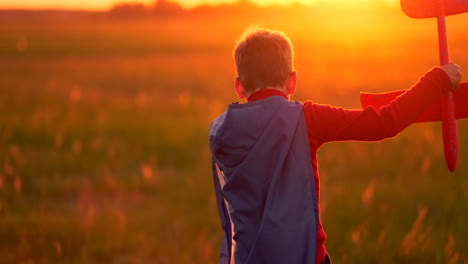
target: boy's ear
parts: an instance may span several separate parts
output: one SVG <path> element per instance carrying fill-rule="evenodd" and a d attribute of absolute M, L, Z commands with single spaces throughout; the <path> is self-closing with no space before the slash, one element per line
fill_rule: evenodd
<path fill-rule="evenodd" d="M 237 94 L 240 99 L 245 99 L 246 97 L 246 93 L 244 88 L 241 82 L 239 77 L 236 77 L 235 80 L 235 90 Z"/>
<path fill-rule="evenodd" d="M 297 71 L 292 71 L 294 72 L 291 72 L 289 77 L 288 79 L 287 86 L 287 90 L 288 94 L 292 94 L 291 95 L 295 93 L 297 85 L 297 75 L 298 75 Z"/>

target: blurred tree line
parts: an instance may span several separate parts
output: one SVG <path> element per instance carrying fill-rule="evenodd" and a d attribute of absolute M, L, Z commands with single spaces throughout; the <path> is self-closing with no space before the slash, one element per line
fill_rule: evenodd
<path fill-rule="evenodd" d="M 108 12 L 111 16 L 121 18 L 154 17 L 192 15 L 215 15 L 248 13 L 267 13 L 284 12 L 285 10 L 299 12 L 311 7 L 296 2 L 287 6 L 273 5 L 266 7 L 259 6 L 248 0 L 240 0 L 234 3 L 226 3 L 215 5 L 203 4 L 190 9 L 186 9 L 176 2 L 169 0 L 157 0 L 153 5 L 147 6 L 141 3 L 119 3 L 113 6 Z"/>

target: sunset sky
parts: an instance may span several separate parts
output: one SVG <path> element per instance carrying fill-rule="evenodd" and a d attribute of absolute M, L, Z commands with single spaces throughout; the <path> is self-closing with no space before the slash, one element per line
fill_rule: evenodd
<path fill-rule="evenodd" d="M 115 4 L 124 2 L 127 3 L 141 3 L 150 5 L 156 2 L 156 0 L 68 0 L 66 1 L 60 0 L 0 0 L 0 8 L 4 9 L 9 8 L 41 9 L 47 8 L 62 9 L 79 9 L 100 10 L 104 10 L 108 9 Z M 261 5 L 276 4 L 287 4 L 293 2 L 300 2 L 306 4 L 313 3 L 317 1 L 324 1 L 340 3 L 341 2 L 366 2 L 377 1 L 389 3 L 394 3 L 398 0 L 253 0 L 251 1 Z M 234 2 L 238 0 L 172 0 L 179 3 L 186 8 L 190 8 L 203 3 L 213 4 Z"/>

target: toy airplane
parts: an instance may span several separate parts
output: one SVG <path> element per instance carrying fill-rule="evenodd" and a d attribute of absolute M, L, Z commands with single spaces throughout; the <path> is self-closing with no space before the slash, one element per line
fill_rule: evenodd
<path fill-rule="evenodd" d="M 451 172 L 455 171 L 457 161 L 458 149 L 458 129 L 456 119 L 468 117 L 468 83 L 463 83 L 458 91 L 454 93 L 450 92 L 442 98 L 442 100 L 430 108 L 417 122 L 442 121 L 442 126 L 444 150 L 447 167 Z M 440 65 L 444 65 L 450 62 L 446 27 L 445 16 L 468 12 L 468 0 L 401 0 L 400 5 L 405 14 L 412 18 L 424 18 L 437 17 Z M 370 105 L 378 107 L 386 104 L 405 91 L 395 91 L 381 94 L 375 94 L 361 93 L 361 103 L 363 107 Z"/>

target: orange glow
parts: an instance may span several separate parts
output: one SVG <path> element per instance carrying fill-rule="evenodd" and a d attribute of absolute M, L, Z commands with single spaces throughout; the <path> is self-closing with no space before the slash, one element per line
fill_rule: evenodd
<path fill-rule="evenodd" d="M 115 4 L 124 2 L 127 3 L 136 3 L 151 4 L 156 1 L 150 0 L 100 0 L 96 1 L 92 0 L 70 0 L 66 1 L 60 0 L 17 0 L 15 1 L 8 1 L 0 3 L 0 8 L 6 8 L 4 9 L 13 8 L 38 9 L 76 9 L 99 10 L 106 10 L 110 8 Z"/>
<path fill-rule="evenodd" d="M 92 0 L 70 0 L 66 1 L 58 0 L 18 0 L 16 1 L 8 1 L 0 3 L 0 8 L 5 9 L 15 8 L 36 9 L 76 9 L 99 10 L 106 10 L 118 3 L 141 3 L 147 5 L 153 5 L 157 0 L 100 0 L 96 1 Z M 354 3 L 358 2 L 362 3 L 371 2 L 375 2 L 386 3 L 391 5 L 396 4 L 399 0 L 250 0 L 254 3 L 263 6 L 265 6 L 273 4 L 286 5 L 294 3 L 311 4 L 319 2 Z M 191 8 L 201 4 L 211 4 L 232 3 L 238 0 L 172 0 L 187 8 Z"/>

